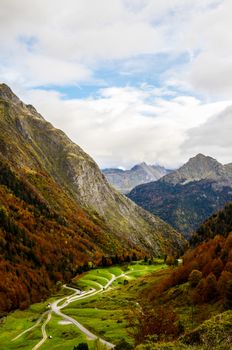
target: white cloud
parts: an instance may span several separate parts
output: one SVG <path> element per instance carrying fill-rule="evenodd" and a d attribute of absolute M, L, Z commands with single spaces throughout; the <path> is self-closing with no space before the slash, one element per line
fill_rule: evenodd
<path fill-rule="evenodd" d="M 9 74 L 9 82 L 14 83 L 11 71 L 17 71 L 17 80 L 35 86 L 42 84 L 72 84 L 91 79 L 96 66 L 108 60 L 126 60 L 139 55 L 154 54 L 163 52 L 176 53 L 185 52 L 189 49 L 196 51 L 200 45 L 197 34 L 191 34 L 202 29 L 204 39 L 209 41 L 214 35 L 218 35 L 221 44 L 223 31 L 215 29 L 212 35 L 207 38 L 203 18 L 211 26 L 213 12 L 208 7 L 218 1 L 214 0 L 157 0 L 128 1 L 124 0 L 103 0 L 99 1 L 87 0 L 50 0 L 35 0 L 31 3 L 26 0 L 2 0 L 0 16 L 0 40 L 1 50 L 0 57 L 5 69 Z M 215 16 L 219 17 L 220 23 L 224 23 L 224 12 L 215 10 Z M 31 38 L 35 40 L 32 46 L 30 42 Z M 231 26 L 228 18 L 227 28 Z M 199 16 L 199 21 L 194 19 Z M 0 78 L 7 76 L 2 74 Z M 226 45 L 228 40 L 224 39 Z"/>
<path fill-rule="evenodd" d="M 69 0 L 65 2 L 52 0 L 48 2 L 44 0 L 29 2 L 25 0 L 21 0 L 19 5 L 18 0 L 1 0 L 0 29 L 1 60 L 4 64 L 4 69 L 8 71 L 16 70 L 22 82 L 29 82 L 33 86 L 45 84 L 64 84 L 89 80 L 91 76 L 90 71 L 94 71 L 96 64 L 103 60 L 122 59 L 135 55 L 158 52 L 164 48 L 162 33 L 144 18 L 132 12 L 127 8 L 122 0 L 102 0 L 98 2 L 90 0 Z M 34 45 L 30 45 L 29 38 L 34 38 Z M 57 78 L 53 72 L 57 71 Z M 11 80 L 14 75 L 9 74 Z"/>
<path fill-rule="evenodd" d="M 224 110 L 220 113 L 214 115 L 210 118 L 202 125 L 198 127 L 188 130 L 188 137 L 185 142 L 181 147 L 189 152 L 189 153 L 194 154 L 201 152 L 208 154 L 218 159 L 223 163 L 232 163 L 232 156 L 231 158 L 232 151 L 231 134 L 232 126 L 232 106 L 230 106 Z"/>
<path fill-rule="evenodd" d="M 205 93 L 209 96 L 219 98 L 230 98 L 232 95 L 232 56 L 229 56 L 217 54 L 211 54 L 207 52 L 201 54 L 195 59 L 190 72 L 190 81 L 194 87 Z"/>
<path fill-rule="evenodd" d="M 231 104 L 232 94 L 232 24 L 231 20 L 232 6 L 231 0 L 102 0 L 32 0 L 1 0 L 0 19 L 0 79 L 7 83 L 27 101 L 34 104 L 54 125 L 60 127 L 98 161 L 101 166 L 128 166 L 144 160 L 150 163 L 158 162 L 171 167 L 180 164 L 196 151 L 210 150 L 203 141 L 203 136 L 198 141 L 196 133 L 202 130 L 202 135 L 209 130 L 214 136 L 215 130 L 210 128 L 210 124 L 214 125 L 214 119 L 209 119 Z M 56 91 L 31 90 L 32 87 L 51 85 L 62 87 L 72 85 L 74 90 L 81 83 L 100 84 L 108 87 L 98 91 L 98 98 L 63 99 L 62 95 Z M 115 87 L 114 79 L 104 82 L 104 75 L 95 77 L 97 71 L 104 71 L 104 65 L 118 69 L 112 76 L 119 74 L 124 88 Z M 214 144 L 211 138 L 211 148 L 217 156 L 223 158 L 223 152 L 228 153 L 219 141 Z M 150 77 L 149 85 L 145 83 L 139 88 L 131 86 L 135 81 L 138 87 L 139 79 L 143 81 Z M 228 120 L 221 125 L 229 128 Z M 223 140 L 222 130 L 218 137 Z M 154 55 L 160 58 L 153 62 Z M 230 148 L 229 138 L 226 147 Z M 132 82 L 129 88 L 127 81 Z M 167 62 L 163 62 L 167 56 Z"/>
<path fill-rule="evenodd" d="M 72 140 L 78 144 L 96 160 L 101 167 L 112 166 L 118 166 L 129 167 L 134 164 L 143 161 L 150 163 L 159 163 L 169 167 L 176 167 L 188 159 L 193 154 L 190 147 L 182 148 L 189 136 L 188 131 L 196 127 L 201 128 L 215 112 L 219 112 L 232 103 L 232 101 L 226 101 L 204 104 L 195 98 L 188 96 L 175 96 L 168 100 L 162 97 L 158 98 L 153 94 L 157 91 L 145 86 L 141 88 L 108 88 L 100 90 L 98 98 L 63 100 L 61 95 L 55 92 L 33 90 L 24 95 L 24 99 L 35 105 L 41 113 L 49 119 L 53 124 L 66 132 Z M 199 143 L 200 148 L 203 143 Z"/>
<path fill-rule="evenodd" d="M 216 1 L 217 6 L 212 7 L 208 10 L 201 13 L 199 12 L 197 16 L 194 16 L 186 29 L 186 32 L 181 43 L 184 47 L 188 47 L 191 55 L 191 63 L 187 65 L 184 80 L 189 82 L 194 90 L 203 93 L 211 99 L 230 98 L 232 93 L 232 79 L 230 78 L 232 75 L 232 37 L 230 34 L 232 30 L 232 23 L 231 19 L 232 7 L 232 2 L 229 0 Z"/>

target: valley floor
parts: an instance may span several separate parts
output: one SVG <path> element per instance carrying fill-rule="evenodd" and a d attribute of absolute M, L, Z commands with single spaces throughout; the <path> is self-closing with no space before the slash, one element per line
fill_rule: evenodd
<path fill-rule="evenodd" d="M 106 349 L 111 348 L 121 340 L 124 339 L 129 343 L 133 344 L 133 338 L 128 331 L 128 326 L 127 315 L 130 309 L 139 309 L 140 306 L 136 298 L 136 291 L 141 288 L 144 282 L 139 277 L 150 274 L 155 271 L 164 269 L 166 266 L 160 262 L 151 265 L 140 263 L 133 263 L 126 266 L 119 266 L 97 269 L 92 270 L 85 274 L 80 276 L 73 280 L 73 287 L 64 286 L 59 294 L 42 303 L 31 305 L 30 308 L 24 311 L 16 311 L 11 313 L 1 322 L 0 327 L 1 331 L 0 338 L 1 349 L 6 350 L 10 349 L 35 350 L 39 349 L 44 350 L 59 350 L 63 349 L 70 350 L 75 346 L 82 342 L 87 342 L 90 350 L 97 349 Z M 131 283 L 136 280 L 136 284 Z"/>

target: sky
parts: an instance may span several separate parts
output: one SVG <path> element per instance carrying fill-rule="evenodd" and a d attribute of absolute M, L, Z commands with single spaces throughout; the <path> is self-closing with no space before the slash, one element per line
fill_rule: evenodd
<path fill-rule="evenodd" d="M 0 81 L 8 84 L 25 103 L 33 104 L 40 113 L 56 127 L 61 129 L 76 143 L 92 156 L 101 168 L 112 167 L 129 168 L 135 164 L 145 161 L 149 164 L 159 164 L 168 168 L 176 168 L 198 153 L 209 155 L 224 163 L 232 162 L 232 23 L 231 19 L 232 7 L 232 0 L 52 0 L 1 0 L 0 13 Z"/>

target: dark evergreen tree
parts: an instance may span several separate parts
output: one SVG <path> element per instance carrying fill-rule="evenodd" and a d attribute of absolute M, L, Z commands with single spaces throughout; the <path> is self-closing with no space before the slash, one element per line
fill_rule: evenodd
<path fill-rule="evenodd" d="M 123 339 L 124 340 L 122 340 L 116 345 L 114 349 L 117 350 L 133 350 L 133 346 L 127 342 Z"/>
<path fill-rule="evenodd" d="M 102 256 L 102 261 L 101 265 L 104 267 L 108 266 L 107 265 L 107 260 L 105 256 Z"/>
<path fill-rule="evenodd" d="M 230 280 L 227 285 L 226 291 L 225 294 L 225 301 L 224 303 L 225 309 L 232 309 L 232 280 Z"/>
<path fill-rule="evenodd" d="M 137 254 L 136 256 L 135 251 L 132 256 L 132 261 L 137 261 L 138 259 L 137 258 Z"/>

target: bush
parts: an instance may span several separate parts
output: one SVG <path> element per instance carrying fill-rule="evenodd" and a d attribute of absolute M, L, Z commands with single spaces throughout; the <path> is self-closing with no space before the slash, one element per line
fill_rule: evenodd
<path fill-rule="evenodd" d="M 127 342 L 123 339 L 124 340 L 122 340 L 116 345 L 114 349 L 117 350 L 133 350 L 133 346 Z"/>
<path fill-rule="evenodd" d="M 144 308 L 141 313 L 140 311 L 136 314 L 132 312 L 129 316 L 128 321 L 130 328 L 134 330 L 133 334 L 135 341 L 136 345 L 144 342 L 151 336 L 155 336 L 158 341 L 168 340 L 173 339 L 177 337 L 179 333 L 178 322 L 178 318 L 176 314 L 171 306 L 167 306 L 157 305 L 154 309 L 150 308 Z"/>
<path fill-rule="evenodd" d="M 220 294 L 224 299 L 225 295 L 227 288 L 229 282 L 232 281 L 232 273 L 227 271 L 223 271 L 221 274 L 221 275 L 218 281 L 218 290 Z"/>
<path fill-rule="evenodd" d="M 205 299 L 205 301 L 210 301 L 214 299 L 218 295 L 217 282 L 215 275 L 212 273 L 211 273 L 207 276 L 206 281 Z"/>
<path fill-rule="evenodd" d="M 198 270 L 192 270 L 192 271 L 189 276 L 189 279 L 188 279 L 190 283 L 191 287 L 196 287 L 200 281 L 202 277 L 202 272 Z"/>
<path fill-rule="evenodd" d="M 81 343 L 76 346 L 74 346 L 73 350 L 89 350 L 88 344 L 86 343 Z"/>

